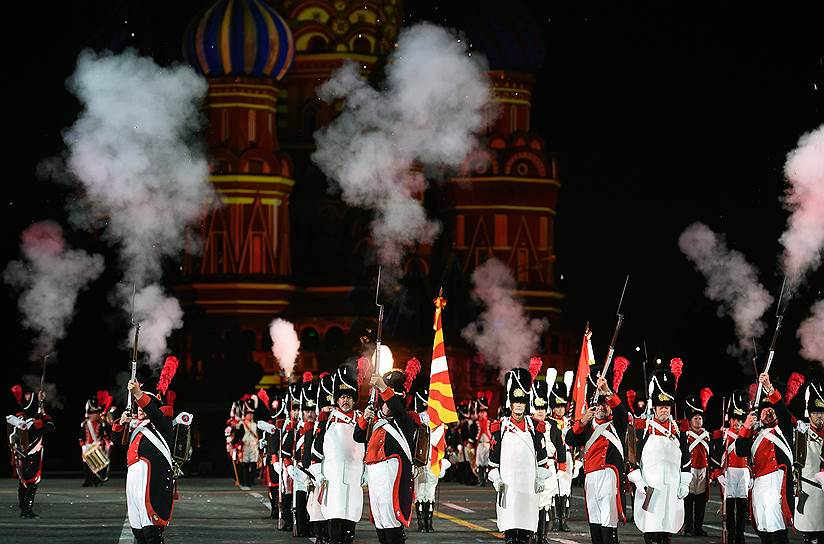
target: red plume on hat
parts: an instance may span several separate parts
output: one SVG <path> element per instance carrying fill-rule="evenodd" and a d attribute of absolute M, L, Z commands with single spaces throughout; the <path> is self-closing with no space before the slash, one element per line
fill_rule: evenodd
<path fill-rule="evenodd" d="M 359 357 L 357 363 L 357 382 L 359 387 L 366 378 L 369 371 L 370 364 L 368 358 L 364 357 Z"/>
<path fill-rule="evenodd" d="M 166 403 L 169 407 L 173 407 L 176 399 L 176 392 L 172 390 L 168 390 L 166 394 Z"/>
<path fill-rule="evenodd" d="M 673 358 L 670 362 L 670 369 L 672 373 L 675 378 L 675 387 L 677 388 L 679 380 L 683 370 L 683 361 L 679 358 Z"/>
<path fill-rule="evenodd" d="M 785 397 L 786 403 L 790 403 L 790 402 L 797 394 L 802 386 L 805 382 L 805 377 L 799 373 L 793 372 L 790 376 L 788 380 L 786 392 Z"/>
<path fill-rule="evenodd" d="M 631 389 L 629 389 L 626 393 L 627 400 L 631 410 L 634 407 L 635 399 L 637 395 L 635 390 Z"/>
<path fill-rule="evenodd" d="M 308 371 L 305 371 L 303 375 L 303 383 L 305 384 L 310 382 L 313 380 L 313 376 L 312 372 Z"/>
<path fill-rule="evenodd" d="M 325 377 L 330 375 L 330 373 L 328 372 L 323 372 L 319 374 L 319 379 L 323 379 Z"/>
<path fill-rule="evenodd" d="M 708 388 L 704 387 L 706 388 L 701 389 L 699 393 L 702 407 L 702 409 L 706 412 L 709 400 L 713 396 L 713 392 Z"/>
<path fill-rule="evenodd" d="M 11 387 L 11 392 L 15 398 L 18 403 L 18 404 L 22 403 L 22 387 L 19 385 L 15 385 Z"/>
<path fill-rule="evenodd" d="M 542 368 L 543 362 L 541 358 L 537 356 L 533 356 L 530 360 L 529 365 L 529 372 L 531 376 L 533 381 L 534 381 L 537 376 Z"/>
<path fill-rule="evenodd" d="M 270 400 L 267 391 L 264 389 L 260 389 L 257 394 L 258 398 L 262 401 L 267 408 L 268 410 L 270 407 Z"/>
<path fill-rule="evenodd" d="M 97 393 L 97 400 L 99 405 L 103 412 L 107 412 L 111 406 L 113 398 L 107 390 L 99 390 Z"/>
<path fill-rule="evenodd" d="M 612 388 L 613 392 L 617 392 L 623 379 L 624 374 L 630 363 L 628 359 L 620 356 L 615 358 L 613 369 L 613 379 Z"/>
<path fill-rule="evenodd" d="M 421 370 L 421 365 L 418 359 L 414 357 L 408 360 L 404 371 L 406 378 L 404 384 L 404 390 L 409 391 L 413 381 Z"/>
<path fill-rule="evenodd" d="M 165 361 L 164 366 L 161 372 L 157 387 L 158 393 L 165 395 L 178 367 L 179 362 L 177 358 L 173 356 L 168 356 Z"/>

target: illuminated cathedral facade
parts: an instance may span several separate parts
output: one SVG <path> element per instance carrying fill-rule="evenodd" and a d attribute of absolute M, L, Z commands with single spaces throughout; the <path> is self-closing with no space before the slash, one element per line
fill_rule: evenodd
<path fill-rule="evenodd" d="M 394 47 L 402 26 L 403 10 L 400 0 L 289 0 L 267 3 L 262 0 L 218 0 L 193 19 L 183 39 L 184 59 L 208 80 L 207 109 L 211 180 L 219 200 L 205 218 L 185 257 L 177 292 L 186 306 L 187 324 L 180 345 L 190 375 L 204 374 L 210 364 L 232 365 L 239 353 L 260 366 L 260 386 L 279 386 L 285 379 L 272 355 L 267 325 L 278 316 L 293 322 L 302 342 L 296 370 L 329 370 L 360 351 L 360 343 L 374 334 L 376 315 L 374 300 L 375 267 L 370 264 L 369 211 L 350 208 L 328 190 L 328 182 L 311 161 L 314 131 L 334 119 L 335 109 L 317 99 L 316 88 L 347 60 L 359 63 L 364 77 L 379 82 L 386 56 Z M 559 330 L 562 295 L 555 287 L 554 223 L 560 182 L 557 158 L 529 128 L 534 78 L 529 66 L 507 67 L 507 56 L 492 45 L 487 52 L 498 117 L 486 132 L 486 146 L 449 180 L 433 183 L 422 197 L 428 213 L 444 225 L 439 240 L 408 255 L 398 291 L 388 299 L 383 341 L 395 351 L 396 360 L 416 355 L 427 369 L 432 343 L 432 301 L 441 285 L 448 303 L 443 317 L 455 398 L 465 398 L 480 390 L 498 391 L 497 370 L 490 368 L 461 339 L 459 332 L 479 311 L 470 299 L 472 270 L 494 255 L 510 267 L 531 317 L 546 317 L 551 325 L 541 342 L 541 355 L 546 365 L 568 370 L 575 365 L 575 340 Z M 235 338 L 234 348 L 226 349 L 225 337 Z"/>

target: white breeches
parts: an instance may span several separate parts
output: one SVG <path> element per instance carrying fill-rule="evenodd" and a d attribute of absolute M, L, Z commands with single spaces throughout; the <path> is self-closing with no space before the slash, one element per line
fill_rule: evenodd
<path fill-rule="evenodd" d="M 153 524 L 149 517 L 146 506 L 146 493 L 148 482 L 148 466 L 145 461 L 140 460 L 129 466 L 127 470 L 126 489 L 128 515 L 130 526 L 137 529 L 148 526 L 152 526 Z"/>
<path fill-rule="evenodd" d="M 589 523 L 601 525 L 606 527 L 617 528 L 618 521 L 617 498 L 617 483 L 615 472 L 611 469 L 607 468 L 586 474 L 585 479 L 585 497 Z"/>
<path fill-rule="evenodd" d="M 394 494 L 394 485 L 399 469 L 399 462 L 395 457 L 388 460 L 373 464 L 366 465 L 370 508 L 375 527 L 379 529 L 389 529 L 403 526 L 395 515 Z"/>
<path fill-rule="evenodd" d="M 783 470 L 778 470 L 769 474 L 755 478 L 752 493 L 752 509 L 755 525 L 759 531 L 770 532 L 782 530 L 786 528 L 783 517 L 782 508 Z"/>

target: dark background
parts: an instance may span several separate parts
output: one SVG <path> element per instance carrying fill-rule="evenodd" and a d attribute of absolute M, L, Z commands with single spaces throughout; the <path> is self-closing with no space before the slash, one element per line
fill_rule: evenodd
<path fill-rule="evenodd" d="M 778 239 L 788 218 L 779 201 L 784 189 L 783 162 L 801 135 L 824 121 L 824 43 L 813 3 L 775 4 L 768 8 L 724 2 L 696 3 L 674 8 L 656 2 L 610 3 L 533 1 L 529 3 L 407 0 L 407 24 L 424 19 L 458 28 L 476 11 L 510 10 L 525 25 L 525 52 L 542 58 L 533 99 L 533 127 L 561 157 L 561 190 L 556 223 L 559 287 L 567 295 L 563 315 L 564 325 L 580 332 L 590 320 L 596 353 L 602 358 L 614 325 L 615 306 L 626 273 L 631 276 L 618 352 L 634 361 L 624 381 L 640 389 L 640 359 L 633 349 L 646 340 L 651 359 L 681 357 L 685 362 L 682 391 L 710 385 L 719 397 L 734 386 L 745 386 L 752 379 L 742 374 L 742 363 L 726 353 L 735 341 L 731 319 L 717 316 L 717 305 L 703 297 L 704 280 L 678 250 L 677 237 L 691 222 L 702 221 L 727 236 L 729 246 L 743 252 L 760 271 L 761 282 L 774 294 L 780 286 Z M 61 432 L 53 438 L 48 466 L 80 469 L 74 438 L 88 393 L 113 386 L 116 373 L 127 369 L 128 353 L 121 347 L 128 327 L 123 316 L 109 305 L 108 294 L 119 277 L 114 253 L 94 235 L 69 230 L 63 206 L 72 191 L 35 176 L 37 163 L 62 151 L 60 131 L 74 122 L 79 107 L 64 86 L 83 47 L 119 50 L 132 45 L 162 64 L 181 60 L 180 41 L 185 25 L 208 2 L 106 1 L 9 4 L 6 23 L 16 31 L 4 33 L 5 66 L 3 245 L 3 265 L 19 256 L 19 233 L 30 223 L 50 218 L 63 224 L 70 244 L 106 255 L 107 271 L 79 300 L 75 317 L 46 381 L 57 382 L 66 409 L 54 412 Z M 789 305 L 774 367 L 777 378 L 786 379 L 791 370 L 821 372 L 821 365 L 800 360 L 795 331 L 814 301 L 822 298 L 824 269 L 818 269 Z M 5 349 L 0 382 L 7 389 L 25 373 L 39 374 L 39 364 L 28 363 L 31 335 L 20 327 L 15 294 L 2 287 Z M 762 363 L 771 331 L 757 342 Z M 14 409 L 10 393 L 0 395 L 8 414 Z M 765 316 L 771 330 L 775 319 Z"/>

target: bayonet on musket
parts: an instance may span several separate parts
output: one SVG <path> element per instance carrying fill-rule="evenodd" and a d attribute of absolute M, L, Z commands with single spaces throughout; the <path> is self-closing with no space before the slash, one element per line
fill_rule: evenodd
<path fill-rule="evenodd" d="M 627 287 L 629 278 L 629 275 L 627 275 L 619 301 L 616 314 L 617 318 L 617 321 L 604 366 L 598 377 L 606 377 L 610 365 L 612 361 L 618 336 L 623 322 L 624 317 L 622 311 L 622 305 Z M 594 397 L 596 403 L 600 394 L 597 390 Z"/>
<path fill-rule="evenodd" d="M 776 311 L 776 326 L 772 338 L 767 358 L 767 361 L 763 373 L 769 373 L 774 356 L 777 340 L 781 327 L 783 319 L 784 309 L 782 309 L 782 302 L 786 285 L 786 275 L 782 283 L 782 284 Z M 758 386 L 754 405 L 754 409 L 757 409 L 759 405 L 762 392 L 762 386 L 758 380 L 759 374 L 756 374 L 756 381 L 758 382 Z"/>
<path fill-rule="evenodd" d="M 138 353 L 138 341 L 139 337 L 140 323 L 135 321 L 135 306 L 136 284 L 133 284 L 132 310 L 131 315 L 131 324 L 135 327 L 133 347 L 131 362 L 131 376 L 130 381 L 136 379 L 136 372 Z M 132 413 L 132 396 L 130 392 L 127 392 L 127 404 L 126 411 L 131 417 Z M 124 445 L 128 444 L 129 436 L 128 429 L 124 429 L 122 437 L 122 444 Z"/>
<path fill-rule="evenodd" d="M 379 302 L 380 288 L 380 283 L 382 267 L 379 266 L 376 288 L 375 299 L 375 304 L 378 308 L 378 318 L 375 355 L 375 361 L 373 371 L 373 376 L 379 376 L 382 335 L 382 324 L 384 316 L 384 305 Z M 370 401 L 369 403 L 373 410 L 377 409 L 378 389 L 376 386 L 372 386 L 370 393 Z M 374 422 L 370 420 L 366 433 L 366 444 L 368 445 L 372 432 Z"/>

